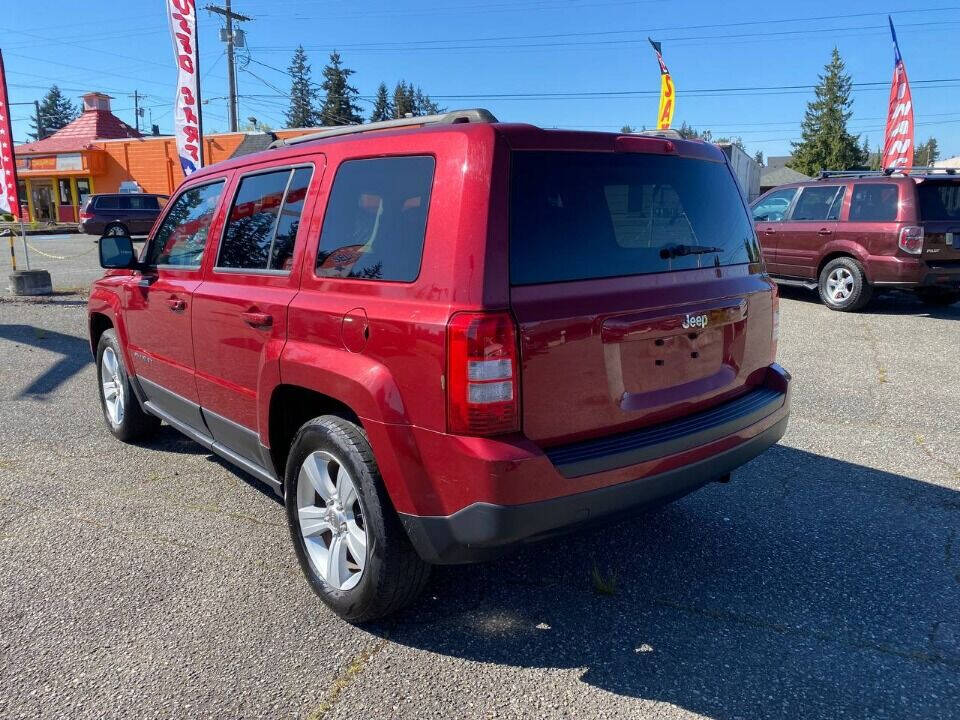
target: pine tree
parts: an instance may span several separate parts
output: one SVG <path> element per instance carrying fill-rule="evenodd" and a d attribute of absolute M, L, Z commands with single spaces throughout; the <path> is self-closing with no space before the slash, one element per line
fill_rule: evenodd
<path fill-rule="evenodd" d="M 931 166 L 939 159 L 940 155 L 938 145 L 938 141 L 931 136 L 927 141 L 916 146 L 914 157 L 914 165 L 919 167 L 926 166 Z"/>
<path fill-rule="evenodd" d="M 370 116 L 370 122 L 375 122 L 388 120 L 394 117 L 394 112 L 388 94 L 388 90 L 386 84 L 381 82 L 377 90 L 374 102 L 374 106 Z"/>
<path fill-rule="evenodd" d="M 631 134 L 636 132 L 634 128 L 628 124 L 621 126 L 619 133 L 624 134 Z"/>
<path fill-rule="evenodd" d="M 414 96 L 413 103 L 415 116 L 423 116 L 436 114 L 442 112 L 444 108 L 441 108 L 431 99 L 429 95 L 425 94 L 420 87 L 417 87 Z M 412 89 L 412 85 L 409 87 Z"/>
<path fill-rule="evenodd" d="M 310 127 L 318 124 L 319 118 L 315 105 L 317 93 L 310 80 L 311 68 L 307 60 L 307 56 L 301 44 L 295 52 L 288 70 L 292 78 L 289 109 L 286 114 L 286 125 L 291 128 L 302 127 Z"/>
<path fill-rule="evenodd" d="M 76 119 L 79 115 L 79 109 L 64 95 L 54 83 L 40 103 L 39 110 L 40 127 L 38 129 L 36 117 L 30 120 L 33 131 L 29 136 L 38 140 L 47 137 Z"/>
<path fill-rule="evenodd" d="M 758 165 L 763 166 L 764 164 L 764 153 L 761 151 L 757 151 L 754 156 L 754 160 Z"/>
<path fill-rule="evenodd" d="M 393 105 L 394 117 L 399 119 L 414 114 L 414 98 L 415 94 L 412 84 L 408 86 L 402 79 L 395 87 L 393 95 Z"/>
<path fill-rule="evenodd" d="M 320 112 L 321 124 L 327 126 L 357 124 L 363 123 L 363 119 L 360 114 L 360 109 L 355 102 L 358 94 L 357 89 L 348 83 L 348 79 L 355 71 L 343 66 L 339 52 L 333 51 L 330 55 L 329 63 L 323 68 L 323 75 L 324 79 L 321 85 L 326 94 Z"/>
<path fill-rule="evenodd" d="M 852 79 L 845 71 L 845 65 L 835 47 L 830 62 L 825 67 L 824 74 L 819 76 L 819 83 L 815 89 L 815 99 L 808 104 L 802 125 L 802 141 L 793 143 L 793 160 L 787 165 L 800 172 L 814 177 L 821 169 L 849 170 L 860 166 L 865 160 L 859 142 L 859 136 L 851 135 L 846 125 L 852 114 Z"/>

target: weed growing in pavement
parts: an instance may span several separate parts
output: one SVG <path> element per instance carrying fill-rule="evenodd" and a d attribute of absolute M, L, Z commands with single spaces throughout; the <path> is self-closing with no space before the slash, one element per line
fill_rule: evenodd
<path fill-rule="evenodd" d="M 617 586 L 618 574 L 616 570 L 610 570 L 605 577 L 595 562 L 592 569 L 592 579 L 595 592 L 602 595 L 613 596 L 616 592 Z"/>

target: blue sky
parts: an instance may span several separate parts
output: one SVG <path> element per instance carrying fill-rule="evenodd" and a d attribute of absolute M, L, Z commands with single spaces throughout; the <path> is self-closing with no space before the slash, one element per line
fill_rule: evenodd
<path fill-rule="evenodd" d="M 234 10 L 255 18 L 245 24 L 249 54 L 242 52 L 238 80 L 241 121 L 250 116 L 281 128 L 291 79 L 271 67 L 286 68 L 297 43 L 307 47 L 316 81 L 331 49 L 338 48 L 362 96 L 371 97 L 380 81 L 412 80 L 448 108 L 485 106 L 502 120 L 566 127 L 614 131 L 624 124 L 653 125 L 657 109 L 658 67 L 645 37 L 659 39 L 677 88 L 676 127 L 684 121 L 719 135 L 740 135 L 748 149 L 771 155 L 788 154 L 812 90 L 782 88 L 813 85 L 836 44 L 855 83 L 879 83 L 856 88 L 851 130 L 867 135 L 874 148 L 881 140 L 894 55 L 884 15 L 893 14 L 914 95 L 918 143 L 934 134 L 944 155 L 960 155 L 960 81 L 932 82 L 960 77 L 960 0 L 916 3 L 808 0 L 804 3 L 706 2 L 699 0 L 393 0 L 234 0 Z M 148 95 L 144 103 L 163 132 L 170 132 L 175 71 L 163 0 L 78 3 L 74 0 L 12 1 L 12 17 L 1 40 L 12 102 L 33 102 L 54 82 L 74 99 L 90 89 L 113 94 L 116 114 L 133 125 L 133 90 Z M 205 130 L 227 130 L 226 65 L 219 33 L 222 19 L 201 9 L 201 68 Z M 15 140 L 26 141 L 31 106 L 12 107 Z M 729 88 L 781 88 L 738 91 Z"/>

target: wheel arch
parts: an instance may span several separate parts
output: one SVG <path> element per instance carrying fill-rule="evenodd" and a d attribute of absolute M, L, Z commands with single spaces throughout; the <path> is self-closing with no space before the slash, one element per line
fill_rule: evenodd
<path fill-rule="evenodd" d="M 851 251 L 845 249 L 843 250 L 834 250 L 824 255 L 817 266 L 816 279 L 818 283 L 821 274 L 825 266 L 830 262 L 838 258 L 845 257 L 855 260 L 863 267 L 864 276 L 869 284 L 870 280 L 865 264 L 861 258 Z"/>

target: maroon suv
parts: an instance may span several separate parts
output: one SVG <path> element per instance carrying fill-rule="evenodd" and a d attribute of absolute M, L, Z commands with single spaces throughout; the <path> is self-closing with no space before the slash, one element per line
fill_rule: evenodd
<path fill-rule="evenodd" d="M 788 424 L 790 376 L 774 362 L 778 329 L 777 289 L 764 271 L 754 230 L 725 155 L 713 145 L 671 137 L 558 131 L 499 123 L 485 111 L 464 112 L 330 130 L 200 170 L 181 184 L 137 259 L 126 236 L 101 239 L 101 263 L 112 270 L 94 285 L 88 307 L 105 424 L 121 440 L 147 437 L 164 421 L 264 482 L 285 498 L 294 549 L 313 590 L 342 617 L 357 621 L 383 616 L 405 605 L 424 587 L 430 563 L 461 563 L 493 558 L 511 544 L 671 500 L 719 479 L 777 442 Z"/>
<path fill-rule="evenodd" d="M 767 268 L 779 282 L 817 288 L 824 303 L 833 310 L 854 311 L 866 305 L 875 290 L 895 288 L 914 290 L 919 298 L 928 304 L 947 305 L 960 301 L 960 176 L 951 171 L 920 167 L 909 175 L 859 172 L 824 172 L 819 179 L 778 187 L 759 197 L 751 207 Z"/>

